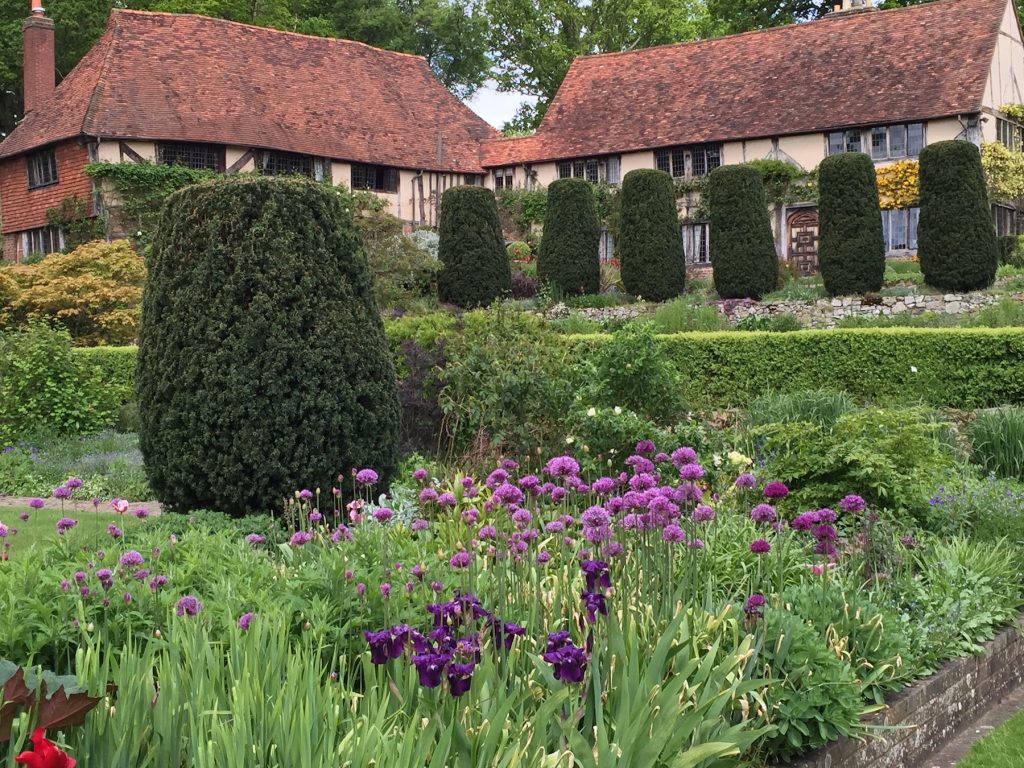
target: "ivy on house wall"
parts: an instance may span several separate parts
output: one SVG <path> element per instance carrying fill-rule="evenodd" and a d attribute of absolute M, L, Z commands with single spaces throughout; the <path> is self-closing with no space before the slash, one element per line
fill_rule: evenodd
<path fill-rule="evenodd" d="M 1011 202 L 1024 198 L 1024 153 L 1012 151 L 999 142 L 986 142 L 981 145 L 982 164 L 990 201 Z"/>
<path fill-rule="evenodd" d="M 884 166 L 876 167 L 876 174 L 880 206 L 884 210 L 906 208 L 916 206 L 919 199 L 919 164 L 917 160 L 908 159 Z"/>
<path fill-rule="evenodd" d="M 86 243 L 105 238 L 105 227 L 102 221 L 90 215 L 89 201 L 73 195 L 64 198 L 59 205 L 46 210 L 46 220 L 48 225 L 60 229 L 64 235 L 64 252 L 69 252 Z"/>

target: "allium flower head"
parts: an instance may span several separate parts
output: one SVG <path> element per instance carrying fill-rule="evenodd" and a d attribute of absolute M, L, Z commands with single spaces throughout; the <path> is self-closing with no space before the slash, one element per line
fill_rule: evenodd
<path fill-rule="evenodd" d="M 773 522 L 777 519 L 777 514 L 774 508 L 770 504 L 762 503 L 755 506 L 752 510 L 750 515 L 752 520 L 757 523 L 765 524 L 769 524 Z"/>
<path fill-rule="evenodd" d="M 298 494 L 298 498 L 305 500 L 311 499 L 314 495 L 312 491 L 308 489 L 301 489 Z"/>
<path fill-rule="evenodd" d="M 374 518 L 380 523 L 385 523 L 392 519 L 394 513 L 390 508 L 384 507 L 376 508 L 373 513 Z"/>
<path fill-rule="evenodd" d="M 749 473 L 743 473 L 737 477 L 735 483 L 736 487 L 743 489 L 752 489 L 756 484 L 756 480 L 755 476 Z"/>
<path fill-rule="evenodd" d="M 128 550 L 122 554 L 119 560 L 119 564 L 124 567 L 140 567 L 144 562 L 144 558 L 140 553 L 134 550 Z"/>
<path fill-rule="evenodd" d="M 52 497 L 59 499 L 66 499 L 70 498 L 72 494 L 72 490 L 66 486 L 59 486 L 54 488 L 52 492 Z"/>
<path fill-rule="evenodd" d="M 561 487 L 556 487 L 551 490 L 551 498 L 553 502 L 558 503 L 562 502 L 568 495 L 566 489 Z"/>
<path fill-rule="evenodd" d="M 77 521 L 67 517 L 62 517 L 57 521 L 56 526 L 57 533 L 62 536 L 69 530 L 77 525 Z"/>
<path fill-rule="evenodd" d="M 410 530 L 414 531 L 414 532 L 426 530 L 429 528 L 429 524 L 426 520 L 421 518 L 417 518 L 412 521 L 410 525 Z"/>
<path fill-rule="evenodd" d="M 366 468 L 359 470 L 356 474 L 356 482 L 363 486 L 371 486 L 376 484 L 379 479 L 378 473 L 372 469 Z"/>
<path fill-rule="evenodd" d="M 766 599 L 761 593 L 754 593 L 749 597 L 745 603 L 744 609 L 745 613 L 751 616 L 760 616 L 762 612 L 761 610 L 766 604 Z"/>
<path fill-rule="evenodd" d="M 662 537 L 663 541 L 671 543 L 678 543 L 686 541 L 686 533 L 677 525 L 671 524 L 664 527 L 662 531 Z"/>
<path fill-rule="evenodd" d="M 9 534 L 9 527 L 4 524 L 0 523 L 0 538 L 6 538 Z"/>
<path fill-rule="evenodd" d="M 471 557 L 468 551 L 464 550 L 460 550 L 451 557 L 449 561 L 450 566 L 457 569 L 465 568 L 469 566 L 471 561 Z"/>
<path fill-rule="evenodd" d="M 65 481 L 65 486 L 70 489 L 76 489 L 82 486 L 83 482 L 80 478 L 76 477 L 72 477 Z"/>
<path fill-rule="evenodd" d="M 122 538 L 123 534 L 122 530 L 115 524 L 112 523 L 107 526 L 107 531 L 110 536 L 116 539 Z"/>
<path fill-rule="evenodd" d="M 691 482 L 703 478 L 705 474 L 704 470 L 698 463 L 687 463 L 679 467 L 679 475 L 680 479 Z"/>
<path fill-rule="evenodd" d="M 422 468 L 417 468 L 413 473 L 413 479 L 418 482 L 422 482 L 427 479 L 428 475 L 426 469 Z"/>
<path fill-rule="evenodd" d="M 440 507 L 454 507 L 457 503 L 456 497 L 450 492 L 441 493 L 437 498 L 437 502 Z"/>
<path fill-rule="evenodd" d="M 203 605 L 195 596 L 189 595 L 185 595 L 178 600 L 176 606 L 176 612 L 179 617 L 187 615 L 190 616 L 195 616 L 203 610 Z"/>
<path fill-rule="evenodd" d="M 256 616 L 256 614 L 252 612 L 246 612 L 239 618 L 238 622 L 238 626 L 241 630 L 246 631 L 248 630 L 252 621 Z"/>
<path fill-rule="evenodd" d="M 580 471 L 580 467 L 577 461 L 570 456 L 560 456 L 551 459 L 547 462 L 544 468 L 545 474 L 554 477 L 562 477 L 577 476 Z"/>
<path fill-rule="evenodd" d="M 655 443 L 647 439 L 637 441 L 635 448 L 636 454 L 654 454 L 657 449 Z"/>
<path fill-rule="evenodd" d="M 138 519 L 146 519 L 149 517 L 149 513 L 147 509 L 139 507 L 133 514 Z"/>
<path fill-rule="evenodd" d="M 844 512 L 855 513 L 862 512 L 866 507 L 866 503 L 864 499 L 857 495 L 851 494 L 844 497 L 840 502 L 839 506 Z"/>
<path fill-rule="evenodd" d="M 33 509 L 40 509 L 44 507 L 45 501 L 41 498 L 36 497 L 29 500 L 28 506 Z"/>
<path fill-rule="evenodd" d="M 769 542 L 763 539 L 757 539 L 750 544 L 750 551 L 755 554 L 759 555 L 768 553 L 771 549 L 771 546 Z"/>
<path fill-rule="evenodd" d="M 774 499 L 779 499 L 784 498 L 789 495 L 789 488 L 783 483 L 778 481 L 774 481 L 767 484 L 762 494 L 767 498 Z"/>
<path fill-rule="evenodd" d="M 493 499 L 499 503 L 506 505 L 520 504 L 525 500 L 522 491 L 516 486 L 506 482 L 501 484 L 494 490 Z"/>
<path fill-rule="evenodd" d="M 501 468 L 498 468 L 491 472 L 486 479 L 485 483 L 486 487 L 492 490 L 507 482 L 509 475 L 507 471 Z"/>
<path fill-rule="evenodd" d="M 712 507 L 705 505 L 700 505 L 695 508 L 691 514 L 691 520 L 695 523 L 711 522 L 715 519 L 716 513 Z"/>
<path fill-rule="evenodd" d="M 254 546 L 265 543 L 266 541 L 266 537 L 256 533 L 251 533 L 246 536 L 246 542 Z"/>
<path fill-rule="evenodd" d="M 672 461 L 678 468 L 686 464 L 695 463 L 698 461 L 698 454 L 692 447 L 685 446 L 675 449 L 670 456 Z"/>

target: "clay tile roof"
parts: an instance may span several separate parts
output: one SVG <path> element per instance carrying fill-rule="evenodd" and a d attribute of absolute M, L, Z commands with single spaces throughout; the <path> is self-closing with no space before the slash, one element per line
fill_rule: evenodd
<path fill-rule="evenodd" d="M 701 41 L 620 53 L 587 56 L 575 59 L 534 138 L 517 143 L 486 142 L 483 165 L 550 160 L 707 141 L 718 141 L 818 132 L 825 129 L 941 117 L 979 111 L 1001 22 L 1008 5 L 1006 0 L 943 0 L 905 8 L 841 13 L 817 21 Z"/>
<path fill-rule="evenodd" d="M 301 35 L 198 16 L 114 10 L 102 39 L 57 88 L 54 99 L 32 113 L 0 145 L 0 157 L 11 156 L 51 142 L 77 136 L 208 142 L 291 151 L 343 160 L 383 164 L 416 169 L 479 173 L 479 142 L 498 134 L 442 86 L 422 57 L 385 51 L 361 43 Z"/>

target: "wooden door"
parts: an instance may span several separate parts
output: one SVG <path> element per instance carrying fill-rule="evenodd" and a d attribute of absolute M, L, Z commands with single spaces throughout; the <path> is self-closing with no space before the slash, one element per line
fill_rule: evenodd
<path fill-rule="evenodd" d="M 806 208 L 794 211 L 788 217 L 787 225 L 788 229 L 788 250 L 787 257 L 802 277 L 817 274 L 818 270 L 819 229 L 818 212 L 813 208 Z"/>

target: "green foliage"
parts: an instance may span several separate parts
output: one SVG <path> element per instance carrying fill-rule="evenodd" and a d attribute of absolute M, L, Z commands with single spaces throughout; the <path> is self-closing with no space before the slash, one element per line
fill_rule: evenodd
<path fill-rule="evenodd" d="M 543 235 L 537 261 L 537 273 L 540 280 L 550 284 L 563 294 L 591 294 L 599 292 L 600 282 L 599 248 L 600 230 L 591 186 L 586 180 L 566 178 L 553 182 L 548 191 L 548 206 Z"/>
<path fill-rule="evenodd" d="M 140 442 L 152 488 L 164 502 L 177 509 L 214 508 L 237 514 L 274 509 L 298 487 L 330 487 L 333 477 L 354 467 L 370 466 L 379 471 L 384 488 L 397 463 L 398 405 L 394 370 L 351 213 L 334 193 L 317 184 L 295 179 L 243 178 L 198 185 L 168 199 L 154 246 L 143 305 L 137 380 L 141 421 Z"/>
<path fill-rule="evenodd" d="M 940 487 L 929 501 L 931 509 L 924 523 L 925 529 L 944 536 L 968 536 L 974 540 L 995 542 L 1005 538 L 1008 542 L 1018 547 L 1024 543 L 1024 492 L 1019 483 L 997 479 L 993 474 L 983 479 L 968 476 L 945 483 Z"/>
<path fill-rule="evenodd" d="M 145 245 L 152 242 L 164 202 L 173 192 L 203 181 L 215 178 L 217 174 L 213 171 L 192 169 L 181 165 L 168 165 L 143 162 L 127 162 L 123 163 L 91 163 L 85 167 L 85 174 L 103 183 L 111 185 L 119 200 L 119 204 L 111 213 L 124 228 L 131 231 L 132 236 Z"/>
<path fill-rule="evenodd" d="M 1024 304 L 1015 300 L 1010 296 L 1005 296 L 996 303 L 988 305 L 979 310 L 973 317 L 964 318 L 962 322 L 966 325 L 980 327 L 1017 327 L 1024 326 Z"/>
<path fill-rule="evenodd" d="M 445 348 L 448 362 L 441 374 L 442 386 L 439 403 L 445 415 L 444 426 L 450 452 L 461 454 L 483 441 L 497 450 L 531 452 L 539 447 L 555 444 L 564 436 L 563 420 L 572 400 L 574 385 L 570 377 L 568 350 L 559 341 L 560 337 L 534 317 L 497 307 L 490 310 L 467 314 L 462 332 L 449 338 Z"/>
<path fill-rule="evenodd" d="M 778 262 L 767 209 L 764 189 L 759 172 L 749 165 L 720 166 L 709 174 L 708 201 L 710 213 L 710 257 L 712 262 L 715 289 L 722 298 L 748 298 L 759 299 L 776 288 L 778 276 Z"/>
<path fill-rule="evenodd" d="M 1024 763 L 1024 710 L 1014 715 L 978 741 L 974 743 L 967 755 L 957 764 L 957 768 L 1003 768 Z"/>
<path fill-rule="evenodd" d="M 971 425 L 969 434 L 972 448 L 972 461 L 997 477 L 1024 481 L 1024 408 L 1009 406 L 981 413 Z"/>
<path fill-rule="evenodd" d="M 409 238 L 417 247 L 426 252 L 436 261 L 438 257 L 439 241 L 439 235 L 434 229 L 421 228 L 413 231 Z"/>
<path fill-rule="evenodd" d="M 747 410 L 747 420 L 753 426 L 780 423 L 806 422 L 830 429 L 839 418 L 856 410 L 857 405 L 849 395 L 843 392 L 815 389 L 781 394 L 769 393 L 758 396 L 751 401 Z"/>
<path fill-rule="evenodd" d="M 760 459 L 765 462 L 765 473 L 796 489 L 786 501 L 786 506 L 796 510 L 834 506 L 848 493 L 858 493 L 873 507 L 923 517 L 926 513 L 929 495 L 953 464 L 953 457 L 940 440 L 942 425 L 929 420 L 926 411 L 910 409 L 887 410 L 873 408 L 838 415 L 831 428 L 808 422 L 776 423 L 757 428 L 753 432 Z"/>
<path fill-rule="evenodd" d="M 729 324 L 724 314 L 714 305 L 695 304 L 684 298 L 680 298 L 658 306 L 653 317 L 653 322 L 659 333 L 671 333 L 695 331 L 708 331 L 725 330 L 729 328 Z"/>
<path fill-rule="evenodd" d="M 20 438 L 39 433 L 79 434 L 110 426 L 117 412 L 113 393 L 97 375 L 86 367 L 72 352 L 70 335 L 66 331 L 54 329 L 41 322 L 33 321 L 22 327 L 0 333 L 0 442 L 8 444 Z"/>
<path fill-rule="evenodd" d="M 663 301 L 679 295 L 685 290 L 685 266 L 683 246 L 671 177 L 666 172 L 650 169 L 639 169 L 627 173 L 622 183 L 620 232 L 617 243 L 623 286 L 628 293 L 652 301 Z"/>
<path fill-rule="evenodd" d="M 0 327 L 18 327 L 30 321 L 42 320 L 59 324 L 67 329 L 77 345 L 126 344 L 134 342 L 137 337 L 141 301 L 146 272 L 143 260 L 125 239 L 110 243 L 94 241 L 65 254 L 56 254 L 34 265 L 13 265 L 4 271 L 11 287 L 0 310 Z"/>
<path fill-rule="evenodd" d="M 539 187 L 528 191 L 520 187 L 515 188 L 499 190 L 496 194 L 496 199 L 503 228 L 515 233 L 517 237 L 525 238 L 530 232 L 533 226 L 543 223 L 547 208 L 547 189 Z"/>
<path fill-rule="evenodd" d="M 926 146 L 920 154 L 920 217 L 918 233 L 918 256 L 926 283 L 942 290 L 962 291 L 983 289 L 993 282 L 998 261 L 998 248 L 991 218 L 979 151 L 972 143 L 963 141 L 944 141 Z"/>
<path fill-rule="evenodd" d="M 533 256 L 531 248 L 529 244 L 523 241 L 514 241 L 507 245 L 506 250 L 510 259 L 514 261 L 518 261 L 529 262 Z"/>
<path fill-rule="evenodd" d="M 382 212 L 364 212 L 356 218 L 356 224 L 361 235 L 364 251 L 372 275 L 375 299 L 379 308 L 406 308 L 416 301 L 433 295 L 434 281 L 442 266 L 437 258 L 418 246 L 412 238 L 404 236 L 402 220 Z"/>
<path fill-rule="evenodd" d="M 643 418 L 662 424 L 672 423 L 685 408 L 680 396 L 680 381 L 678 373 L 659 349 L 654 337 L 654 329 L 650 324 L 632 323 L 608 337 L 608 342 L 597 349 L 587 362 L 584 378 L 589 384 L 584 396 L 584 403 L 605 407 L 621 407 L 634 412 Z"/>
<path fill-rule="evenodd" d="M 757 170 L 761 176 L 764 185 L 767 201 L 779 204 L 791 204 L 797 202 L 817 201 L 816 173 L 808 174 L 800 168 L 789 162 L 775 159 L 757 159 L 745 163 Z"/>
<path fill-rule="evenodd" d="M 804 330 L 804 326 L 796 316 L 790 313 L 781 313 L 773 315 L 761 317 L 749 316 L 738 323 L 736 329 L 743 331 L 788 332 Z"/>
<path fill-rule="evenodd" d="M 89 215 L 89 202 L 76 196 L 70 196 L 63 199 L 59 205 L 46 211 L 47 224 L 60 230 L 64 233 L 65 252 L 72 251 L 80 246 L 92 241 L 102 239 L 106 235 L 103 219 Z"/>
<path fill-rule="evenodd" d="M 442 197 L 439 232 L 439 256 L 443 269 L 438 278 L 438 293 L 441 300 L 463 307 L 475 307 L 487 304 L 509 292 L 511 287 L 511 270 L 503 239 L 494 195 L 490 190 L 473 186 L 458 186 L 446 190 Z"/>
<path fill-rule="evenodd" d="M 882 289 L 885 269 L 885 248 L 874 163 L 868 155 L 860 152 L 836 154 L 825 158 L 819 166 L 820 269 L 825 288 L 832 295 L 862 294 Z"/>
<path fill-rule="evenodd" d="M 607 459 L 632 455 L 639 440 L 651 440 L 660 445 L 674 445 L 674 440 L 651 421 L 630 410 L 619 407 L 577 407 L 567 415 L 565 426 L 567 436 L 572 438 L 572 444 L 586 454 L 582 461 L 585 466 L 590 462 L 589 470 L 602 474 L 607 468 Z"/>
<path fill-rule="evenodd" d="M 73 356 L 84 372 L 85 377 L 94 377 L 103 383 L 115 404 L 119 407 L 135 399 L 135 370 L 137 362 L 137 347 L 102 347 L 80 348 L 73 350 Z"/>

